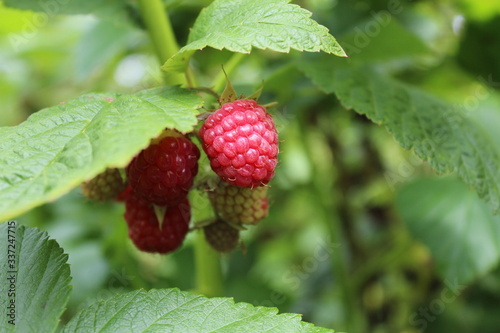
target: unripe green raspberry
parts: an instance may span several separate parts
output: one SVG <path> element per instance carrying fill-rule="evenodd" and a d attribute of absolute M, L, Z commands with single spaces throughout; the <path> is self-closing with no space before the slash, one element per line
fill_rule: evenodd
<path fill-rule="evenodd" d="M 237 247 L 239 240 L 239 231 L 224 221 L 219 219 L 204 227 L 203 228 L 206 240 L 210 245 L 214 249 L 219 252 L 229 252 L 233 250 Z"/>
<path fill-rule="evenodd" d="M 219 182 L 215 189 L 207 194 L 215 210 L 219 217 L 228 222 L 234 224 L 256 224 L 268 215 L 268 204 L 267 195 L 268 187 L 257 187 L 253 188 L 234 186 L 224 182 Z"/>
<path fill-rule="evenodd" d="M 103 172 L 92 179 L 81 184 L 82 193 L 88 198 L 95 201 L 99 201 L 104 202 L 104 201 L 113 200 L 126 188 L 126 184 L 123 179 L 118 169 L 112 168 L 108 168 Z"/>

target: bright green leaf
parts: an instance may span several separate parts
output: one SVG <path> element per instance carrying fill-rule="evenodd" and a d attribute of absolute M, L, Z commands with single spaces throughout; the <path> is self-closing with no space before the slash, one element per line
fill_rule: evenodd
<path fill-rule="evenodd" d="M 66 262 L 68 257 L 54 240 L 49 240 L 47 233 L 33 228 L 26 228 L 22 226 L 15 226 L 12 221 L 0 224 L 0 263 L 1 267 L 0 276 L 0 306 L 3 312 L 0 327 L 0 332 L 21 332 L 25 333 L 54 332 L 58 324 L 59 319 L 68 301 L 71 289 L 69 285 L 71 279 L 69 266 Z M 5 314 L 12 312 L 6 308 L 11 304 L 11 299 L 15 299 L 15 327 L 7 321 L 12 319 Z M 7 256 L 15 254 L 15 262 L 10 262 L 13 258 Z M 16 294 L 12 297 L 8 294 L 12 292 Z"/>
<path fill-rule="evenodd" d="M 437 270 L 443 279 L 453 283 L 465 284 L 485 273 L 499 262 L 500 256 L 500 215 L 493 216 L 489 207 L 477 197 L 476 193 L 468 189 L 466 185 L 454 178 L 420 180 L 403 187 L 399 192 L 397 198 L 397 207 L 404 221 L 414 236 L 428 246 L 435 261 Z"/>
<path fill-rule="evenodd" d="M 108 0 L 104 1 L 100 0 L 87 0 L 83 1 L 79 0 L 67 0 L 61 1 L 55 0 L 51 1 L 29 0 L 4 0 L 4 6 L 25 10 L 29 10 L 46 14 L 49 18 L 56 15 L 77 14 L 96 14 L 102 18 L 113 19 L 117 22 L 122 21 L 126 13 L 126 5 L 124 1 L 118 0 Z"/>
<path fill-rule="evenodd" d="M 180 291 L 176 289 L 162 289 L 164 290 L 136 291 L 114 297 L 108 300 L 99 302 L 80 312 L 70 321 L 63 331 L 64 333 L 77 332 L 131 332 L 135 333 L 146 332 L 220 332 L 237 333 L 274 332 L 291 332 L 325 333 L 334 331 L 302 322 L 299 314 L 277 314 L 277 308 L 257 307 L 247 303 L 236 303 L 230 298 L 211 298 Z"/>
<path fill-rule="evenodd" d="M 143 91 L 135 95 L 103 94 L 89 94 L 56 106 L 39 111 L 17 127 L 0 127 L 0 220 L 7 219 L 48 201 L 56 199 L 84 181 L 93 177 L 108 167 L 124 167 L 136 153 L 147 146 L 151 138 L 156 136 L 165 128 L 173 128 L 183 132 L 190 132 L 197 122 L 196 118 L 201 102 L 195 93 L 176 87 L 167 87 Z"/>
<path fill-rule="evenodd" d="M 311 13 L 297 5 L 289 4 L 290 0 L 216 0 L 202 11 L 196 21 L 190 33 L 188 43 L 178 53 L 168 60 L 162 68 L 167 71 L 183 71 L 186 67 L 189 60 L 196 50 L 200 50 L 208 46 L 217 49 L 227 49 L 233 52 L 250 53 L 253 47 L 287 53 L 292 49 L 301 51 L 316 52 L 322 51 L 340 56 L 347 56 L 333 36 L 329 34 L 327 28 L 310 19 Z"/>
<path fill-rule="evenodd" d="M 500 210 L 500 154 L 487 133 L 479 126 L 453 108 L 453 106 L 419 90 L 365 68 L 352 68 L 339 62 L 328 59 L 323 60 L 301 61 L 299 66 L 321 89 L 328 93 L 335 93 L 345 107 L 365 115 L 374 122 L 385 126 L 402 147 L 414 150 L 418 156 L 428 161 L 439 173 L 456 172 L 464 182 L 476 189 L 480 196 L 488 202 L 496 213 Z"/>

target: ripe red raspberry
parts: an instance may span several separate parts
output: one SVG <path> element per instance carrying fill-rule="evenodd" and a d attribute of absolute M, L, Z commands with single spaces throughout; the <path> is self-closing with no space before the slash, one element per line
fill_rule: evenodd
<path fill-rule="evenodd" d="M 160 140 L 157 144 L 151 145 L 134 158 L 127 168 L 127 174 L 129 183 L 135 193 L 142 198 L 152 203 L 159 205 L 175 205 L 184 200 L 193 184 L 194 178 L 198 171 L 198 160 L 200 156 L 199 148 L 185 137 L 176 137 L 168 136 Z"/>
<path fill-rule="evenodd" d="M 237 101 L 225 104 L 209 116 L 201 128 L 199 133 L 203 143 L 203 148 L 209 158 L 212 169 L 225 181 L 234 185 L 246 187 L 254 187 L 266 185 L 274 175 L 275 168 L 277 164 L 278 144 L 278 137 L 274 122 L 271 115 L 267 113 L 266 109 L 253 100 L 237 100 Z"/>
<path fill-rule="evenodd" d="M 206 241 L 210 244 L 212 248 L 219 252 L 227 252 L 231 251 L 237 247 L 239 239 L 239 231 L 224 221 L 219 219 L 204 227 L 203 229 L 205 236 Z"/>
<path fill-rule="evenodd" d="M 81 189 L 83 194 L 89 199 L 102 202 L 115 199 L 127 186 L 123 180 L 121 175 L 118 169 L 112 168 L 108 168 L 103 172 L 90 180 L 85 182 L 81 184 Z"/>
<path fill-rule="evenodd" d="M 212 191 L 208 193 L 209 198 L 218 216 L 228 222 L 236 224 L 256 224 L 267 216 L 268 212 L 268 204 L 267 195 L 268 187 L 264 187 L 248 188 L 230 185 L 224 182 L 219 182 L 218 186 Z"/>
<path fill-rule="evenodd" d="M 164 254 L 176 250 L 182 243 L 189 229 L 190 213 L 190 206 L 187 199 L 176 206 L 167 207 L 163 219 L 163 223 L 160 230 L 159 222 L 152 205 L 144 200 L 131 193 L 126 201 L 125 206 L 126 210 L 124 216 L 129 229 L 129 236 L 132 240 L 138 249 L 147 252 L 155 252 Z"/>

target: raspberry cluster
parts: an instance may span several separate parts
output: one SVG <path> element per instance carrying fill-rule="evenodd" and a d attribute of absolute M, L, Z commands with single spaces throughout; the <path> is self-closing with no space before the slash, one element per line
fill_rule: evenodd
<path fill-rule="evenodd" d="M 206 241 L 219 252 L 226 252 L 235 248 L 239 238 L 239 231 L 243 225 L 251 225 L 256 224 L 268 215 L 267 185 L 274 175 L 277 163 L 278 147 L 278 135 L 273 119 L 266 109 L 255 101 L 250 99 L 240 99 L 225 104 L 208 117 L 200 129 L 199 133 L 203 148 L 209 159 L 211 168 L 221 179 L 214 188 L 207 193 L 218 218 L 204 228 Z"/>
<path fill-rule="evenodd" d="M 216 251 L 225 252 L 233 250 L 239 244 L 239 232 L 248 225 L 254 225 L 267 216 L 268 210 L 267 185 L 274 175 L 277 163 L 278 147 L 278 135 L 273 119 L 266 109 L 255 101 L 250 99 L 240 99 L 227 102 L 206 118 L 199 131 L 199 137 L 212 169 L 219 178 L 215 187 L 210 189 L 208 195 L 217 217 L 203 227 L 206 240 Z M 145 252 L 162 253 L 169 253 L 180 247 L 189 229 L 191 210 L 187 196 L 194 183 L 194 179 L 198 172 L 199 148 L 186 137 L 175 131 L 167 130 L 158 138 L 153 140 L 149 146 L 137 154 L 125 169 L 127 183 L 118 169 L 108 169 L 93 179 L 82 184 L 82 192 L 91 199 L 101 201 L 114 199 L 125 203 L 125 218 L 129 232 L 129 236 L 137 248 Z"/>

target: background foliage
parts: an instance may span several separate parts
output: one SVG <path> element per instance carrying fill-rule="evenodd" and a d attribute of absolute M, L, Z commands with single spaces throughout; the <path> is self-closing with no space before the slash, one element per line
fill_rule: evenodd
<path fill-rule="evenodd" d="M 500 291 L 498 216 L 492 213 L 499 208 L 499 185 L 500 67 L 499 48 L 500 5 L 493 1 L 458 0 L 454 1 L 361 1 L 306 0 L 293 2 L 313 12 L 312 18 L 329 28 L 348 54 L 349 59 L 293 52 L 285 54 L 256 49 L 242 58 L 231 78 L 238 91 L 249 94 L 264 80 L 263 103 L 280 101 L 273 111 L 282 139 L 279 170 L 271 188 L 271 215 L 257 227 L 245 233 L 246 254 L 242 249 L 222 258 L 224 273 L 224 295 L 257 305 L 276 306 L 283 312 L 302 313 L 304 319 L 317 325 L 352 332 L 472 332 L 497 332 Z M 134 1 L 114 1 L 100 7 L 96 1 L 89 1 L 87 11 L 96 15 L 64 16 L 73 13 L 72 8 L 36 13 L 0 7 L 0 126 L 17 125 L 34 112 L 89 92 L 110 91 L 129 96 L 143 89 L 161 86 L 162 74 Z M 77 189 L 55 202 L 43 205 L 18 218 L 18 223 L 46 230 L 69 255 L 73 288 L 63 322 L 96 299 L 107 299 L 118 293 L 139 289 L 178 287 L 185 291 L 194 288 L 194 238 L 190 236 L 180 251 L 164 257 L 138 253 L 127 238 L 122 205 L 86 203 Z M 211 1 L 165 0 L 180 45 L 187 44 L 189 31 L 201 9 Z M 232 53 L 208 48 L 194 54 L 192 61 L 201 85 L 210 85 Z M 203 194 L 192 193 L 197 220 L 212 214 Z M 22 6 L 30 1 L 4 1 L 5 5 Z M 438 177 L 434 169 L 447 174 Z"/>

